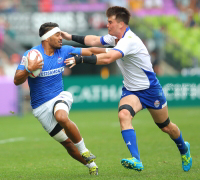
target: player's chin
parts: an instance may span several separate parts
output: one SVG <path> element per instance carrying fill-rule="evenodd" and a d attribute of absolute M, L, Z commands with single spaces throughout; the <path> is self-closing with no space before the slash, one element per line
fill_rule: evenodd
<path fill-rule="evenodd" d="M 54 47 L 56 49 L 60 49 L 62 46 L 62 44 Z"/>
<path fill-rule="evenodd" d="M 108 33 L 109 35 L 113 36 L 112 32 L 110 31 L 108 31 Z"/>

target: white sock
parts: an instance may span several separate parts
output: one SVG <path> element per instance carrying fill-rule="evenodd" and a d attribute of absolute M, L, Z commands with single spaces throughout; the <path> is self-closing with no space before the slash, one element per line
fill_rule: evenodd
<path fill-rule="evenodd" d="M 84 143 L 83 137 L 82 140 L 79 142 L 75 144 L 74 144 L 78 149 L 80 153 L 81 154 L 85 152 L 89 151 L 86 147 Z"/>
<path fill-rule="evenodd" d="M 95 166 L 97 167 L 96 163 L 94 162 L 93 162 L 89 164 L 84 165 L 87 166 L 85 167 L 91 168 Z"/>

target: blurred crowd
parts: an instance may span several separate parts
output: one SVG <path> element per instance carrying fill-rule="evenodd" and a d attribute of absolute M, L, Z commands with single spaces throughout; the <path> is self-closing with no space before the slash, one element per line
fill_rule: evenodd
<path fill-rule="evenodd" d="M 192 27 L 196 25 L 194 18 L 194 14 L 196 13 L 200 13 L 200 0 L 175 0 L 176 5 L 179 10 L 179 16 L 178 14 L 179 19 L 183 22 L 186 27 Z"/>
<path fill-rule="evenodd" d="M 13 54 L 9 57 L 1 48 L 0 51 L 0 76 L 6 76 L 12 78 L 14 78 L 15 72 L 19 63 L 20 63 L 21 57 L 19 54 Z"/>
<path fill-rule="evenodd" d="M 171 1 L 175 3 L 177 7 L 180 11 L 180 18 L 184 21 L 186 20 L 186 16 L 191 15 L 191 12 L 188 12 L 188 9 L 192 9 L 195 12 L 199 12 L 200 6 L 200 2 L 199 0 L 33 0 L 1 0 L 0 3 L 0 12 L 7 13 L 19 11 L 17 12 L 23 12 L 28 11 L 26 12 L 39 11 L 53 11 L 53 6 L 58 4 L 63 5 L 77 5 L 86 4 L 90 5 L 93 4 L 104 3 L 108 5 L 109 6 L 117 5 L 118 6 L 122 6 L 130 9 L 136 11 L 143 8 L 148 9 L 163 8 L 164 4 L 165 1 Z"/>
<path fill-rule="evenodd" d="M 29 0 L 0 0 L 0 15 L 3 13 L 20 12 L 36 12 L 34 11 L 47 12 L 52 11 L 52 6 L 58 4 L 64 5 L 68 4 L 72 4 L 77 5 L 88 3 L 88 4 L 105 3 L 108 7 L 116 5 L 121 6 L 128 8 L 132 12 L 138 11 L 141 9 L 162 9 L 166 1 L 172 2 L 176 8 L 178 13 L 177 18 L 183 23 L 185 27 L 190 28 L 196 27 L 197 25 L 194 19 L 194 13 L 200 13 L 200 0 L 139 0 L 80 0 L 33 0 L 35 1 Z M 9 23 L 5 19 L 0 16 L 0 77 L 4 75 L 6 76 L 13 77 L 18 63 L 19 63 L 21 58 L 21 53 L 20 55 L 15 53 L 11 54 L 8 54 L 3 50 L 5 38 L 5 35 L 9 35 L 13 39 L 16 33 L 10 29 Z M 161 74 L 161 71 L 159 67 L 161 61 L 164 57 L 164 48 L 166 40 L 167 35 L 165 26 L 158 29 L 154 29 L 152 33 L 153 33 L 153 39 L 151 39 L 146 42 L 145 43 L 151 54 L 153 66 L 157 75 Z M 69 70 L 66 70 L 65 73 L 67 75 L 71 73 Z"/>

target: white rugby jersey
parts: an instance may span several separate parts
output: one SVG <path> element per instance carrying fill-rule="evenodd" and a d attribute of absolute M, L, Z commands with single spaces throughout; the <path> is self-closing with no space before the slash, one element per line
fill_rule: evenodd
<path fill-rule="evenodd" d="M 122 58 L 117 60 L 116 62 L 120 69 L 124 78 L 124 79 L 123 83 L 125 88 L 130 91 L 135 91 L 147 89 L 154 86 L 158 85 L 159 83 L 158 78 L 157 80 L 156 75 L 153 70 L 150 58 L 150 56 L 145 46 L 139 37 L 134 34 L 130 29 L 128 26 L 122 38 L 115 44 L 116 37 L 109 35 L 109 34 L 101 37 L 101 43 L 106 46 L 110 45 L 115 47 L 111 50 L 116 50 L 120 52 L 122 54 Z"/>

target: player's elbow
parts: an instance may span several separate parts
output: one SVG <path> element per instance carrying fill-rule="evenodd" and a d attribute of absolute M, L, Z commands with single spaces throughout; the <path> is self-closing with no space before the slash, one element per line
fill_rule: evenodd
<path fill-rule="evenodd" d="M 14 84 L 17 86 L 21 84 L 15 79 L 14 78 Z"/>
<path fill-rule="evenodd" d="M 106 65 L 110 64 L 110 61 L 109 60 L 105 60 L 104 63 Z"/>
<path fill-rule="evenodd" d="M 17 86 L 22 84 L 23 82 L 19 80 L 16 78 L 14 78 L 14 84 Z"/>
<path fill-rule="evenodd" d="M 94 46 L 92 47 L 97 46 L 98 46 L 98 42 L 95 40 L 91 41 L 90 42 L 90 46 Z"/>
<path fill-rule="evenodd" d="M 86 56 L 92 56 L 90 55 L 95 54 L 94 51 L 95 50 L 91 47 L 92 48 L 87 48 L 88 51 L 87 52 Z"/>
<path fill-rule="evenodd" d="M 108 58 L 104 60 L 104 64 L 107 65 L 111 63 L 112 63 L 112 58 Z"/>

